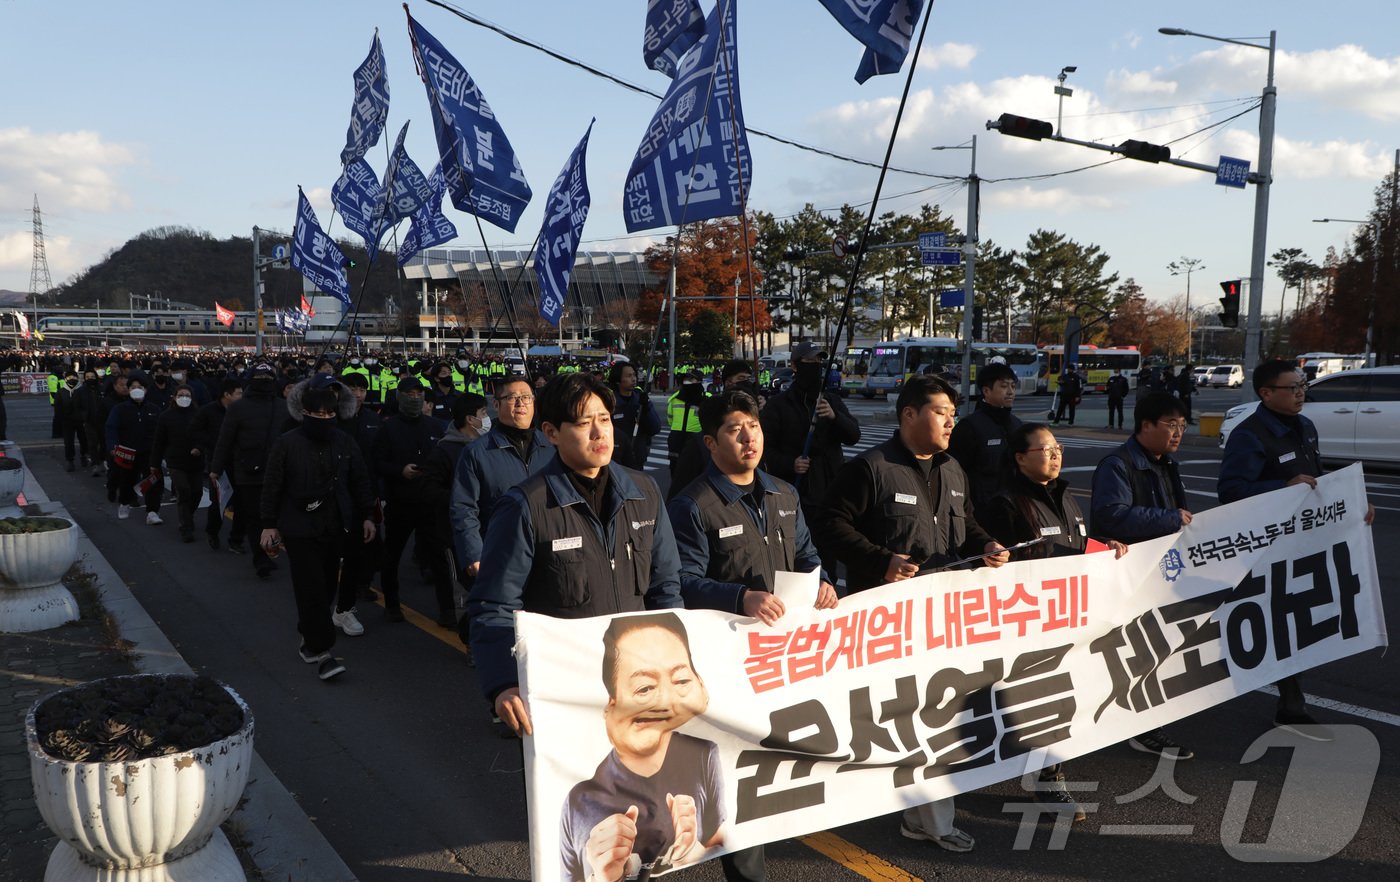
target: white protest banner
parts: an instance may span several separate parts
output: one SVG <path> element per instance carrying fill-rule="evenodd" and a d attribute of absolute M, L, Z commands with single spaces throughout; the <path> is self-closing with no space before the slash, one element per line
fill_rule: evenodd
<path fill-rule="evenodd" d="M 989 785 L 1108 746 L 1309 668 L 1387 643 L 1362 473 L 1354 466 L 1320 479 L 1316 490 L 1300 485 L 1201 513 L 1179 534 L 1135 545 L 1121 561 L 1102 553 L 926 576 L 852 595 L 828 612 L 792 606 L 775 626 L 715 611 L 671 611 L 568 620 L 524 613 L 516 615 L 518 662 L 536 733 L 525 744 L 533 880 L 617 879 L 646 864 L 656 873 L 738 849 L 837 826 Z M 597 842 L 621 836 L 633 854 L 611 860 L 589 854 L 588 839 L 597 830 Z"/>

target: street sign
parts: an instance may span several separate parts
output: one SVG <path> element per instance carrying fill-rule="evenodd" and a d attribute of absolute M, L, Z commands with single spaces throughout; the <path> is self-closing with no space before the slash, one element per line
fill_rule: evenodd
<path fill-rule="evenodd" d="M 1246 159 L 1242 159 L 1220 155 L 1218 164 L 1216 181 L 1217 185 L 1243 189 L 1246 185 L 1249 177 L 1250 162 Z"/>
<path fill-rule="evenodd" d="M 940 308 L 962 308 L 965 304 L 965 298 L 963 288 L 939 290 L 939 302 Z"/>
<path fill-rule="evenodd" d="M 956 266 L 962 263 L 962 253 L 960 249 L 954 248 L 938 248 L 930 250 L 921 250 L 922 266 Z"/>
<path fill-rule="evenodd" d="M 832 251 L 837 258 L 845 258 L 847 251 L 847 244 L 844 236 L 836 235 L 832 241 Z"/>
<path fill-rule="evenodd" d="M 271 253 L 274 260 L 279 260 L 287 259 L 289 256 L 287 246 L 284 244 L 279 244 L 274 246 Z"/>
<path fill-rule="evenodd" d="M 926 251 L 945 248 L 947 244 L 947 234 L 944 232 L 919 233 L 919 247 L 921 251 Z"/>

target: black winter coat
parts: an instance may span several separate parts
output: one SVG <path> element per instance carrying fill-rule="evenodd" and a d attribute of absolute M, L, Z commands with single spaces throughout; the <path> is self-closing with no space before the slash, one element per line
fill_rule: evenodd
<path fill-rule="evenodd" d="M 234 485 L 263 484 L 267 457 L 280 432 L 287 417 L 286 401 L 275 395 L 247 394 L 230 406 L 222 424 L 211 467 L 213 473 L 228 474 Z"/>
<path fill-rule="evenodd" d="M 861 436 L 860 428 L 839 396 L 831 393 L 822 393 L 836 414 L 833 419 L 818 419 L 809 453 L 811 463 L 807 474 L 800 476 L 795 473 L 794 460 L 802 455 L 817 398 L 795 386 L 769 400 L 760 417 L 765 445 L 764 469 L 771 475 L 793 484 L 804 504 L 821 502 L 844 460 L 842 446 L 858 443 Z"/>

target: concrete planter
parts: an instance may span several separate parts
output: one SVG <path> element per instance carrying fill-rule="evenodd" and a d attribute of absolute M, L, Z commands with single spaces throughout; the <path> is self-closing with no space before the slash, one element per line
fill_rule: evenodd
<path fill-rule="evenodd" d="M 0 633 L 24 633 L 54 628 L 78 618 L 78 608 L 72 594 L 60 581 L 75 561 L 77 554 L 78 527 L 70 522 L 68 529 L 32 533 L 0 534 Z M 11 471 L 0 474 L 22 474 Z"/>
<path fill-rule="evenodd" d="M 236 854 L 218 827 L 232 814 L 247 783 L 253 752 L 253 715 L 234 690 L 224 687 L 243 712 L 243 725 L 235 734 L 190 751 L 128 762 L 74 762 L 53 758 L 42 749 L 35 724 L 36 703 L 25 719 L 34 797 L 46 824 L 63 840 L 56 848 L 46 869 L 45 882 L 157 882 L 198 879 L 202 882 L 247 882 Z"/>

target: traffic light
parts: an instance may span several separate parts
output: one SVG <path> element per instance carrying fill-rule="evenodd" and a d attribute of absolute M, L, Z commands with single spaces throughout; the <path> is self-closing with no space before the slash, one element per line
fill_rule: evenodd
<path fill-rule="evenodd" d="M 1002 114 L 997 120 L 987 123 L 987 128 L 999 130 L 1001 134 L 1030 139 L 1039 141 L 1046 137 L 1051 137 L 1054 132 L 1053 126 L 1048 122 L 1009 114 Z"/>
<path fill-rule="evenodd" d="M 973 306 L 972 331 L 972 339 L 974 341 L 983 339 L 983 306 L 979 305 Z"/>
<path fill-rule="evenodd" d="M 1127 140 L 1117 146 L 1117 151 L 1128 158 L 1154 163 L 1170 160 L 1171 156 L 1170 148 L 1164 145 L 1158 145 L 1143 141 L 1135 140 Z"/>
<path fill-rule="evenodd" d="M 1220 282 L 1221 288 L 1225 295 L 1220 301 L 1223 311 L 1218 315 L 1222 326 L 1230 328 L 1237 328 L 1239 320 L 1240 294 L 1240 285 L 1242 280 L 1236 279 Z"/>

